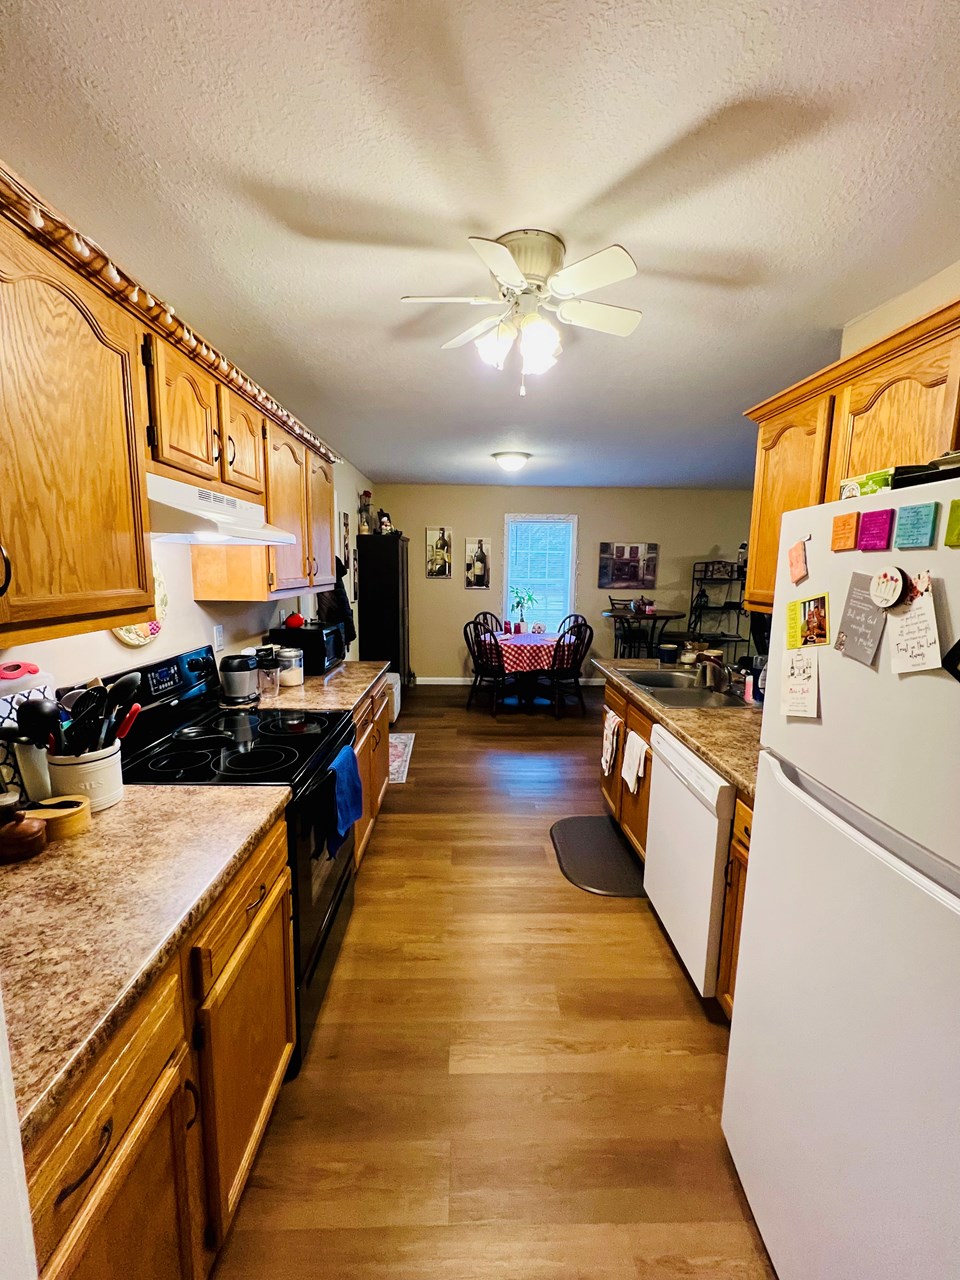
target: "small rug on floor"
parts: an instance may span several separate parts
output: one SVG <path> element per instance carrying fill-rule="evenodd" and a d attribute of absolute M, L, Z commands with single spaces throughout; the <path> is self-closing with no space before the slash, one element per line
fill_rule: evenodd
<path fill-rule="evenodd" d="M 604 816 L 567 817 L 554 823 L 550 831 L 560 869 L 571 883 L 588 892 L 607 896 L 630 897 L 646 897 L 643 882 L 643 864 L 611 818 Z"/>
<path fill-rule="evenodd" d="M 410 759 L 415 737 L 415 733 L 397 733 L 391 732 L 389 740 L 390 764 L 389 783 L 394 784 L 401 784 L 406 782 Z"/>

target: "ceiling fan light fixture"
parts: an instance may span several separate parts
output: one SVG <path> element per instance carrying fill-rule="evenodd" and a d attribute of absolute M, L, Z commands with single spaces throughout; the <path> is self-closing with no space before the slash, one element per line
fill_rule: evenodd
<path fill-rule="evenodd" d="M 517 336 L 517 328 L 509 322 L 501 322 L 497 327 L 475 340 L 475 345 L 482 361 L 489 366 L 498 370 L 502 369 Z"/>
<path fill-rule="evenodd" d="M 492 456 L 504 472 L 515 472 L 520 471 L 531 457 L 529 453 L 513 451 L 495 452 Z"/>
<path fill-rule="evenodd" d="M 562 349 L 559 334 L 555 326 L 535 311 L 523 317 L 520 323 L 519 345 L 523 361 L 523 375 L 540 374 L 552 368 Z"/>

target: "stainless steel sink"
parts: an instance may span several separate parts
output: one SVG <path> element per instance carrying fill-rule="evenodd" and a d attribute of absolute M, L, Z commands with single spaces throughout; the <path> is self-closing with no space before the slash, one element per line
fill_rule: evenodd
<path fill-rule="evenodd" d="M 723 693 L 704 687 L 696 687 L 696 674 L 692 672 L 666 671 L 654 669 L 644 670 L 622 669 L 618 672 L 663 705 L 678 708 L 714 709 L 725 708 L 741 708 L 747 705 L 741 697 L 733 693 Z"/>

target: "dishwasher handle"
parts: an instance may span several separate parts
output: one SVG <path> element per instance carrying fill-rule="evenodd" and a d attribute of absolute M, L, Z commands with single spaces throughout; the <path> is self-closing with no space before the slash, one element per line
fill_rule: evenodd
<path fill-rule="evenodd" d="M 735 788 L 660 726 L 655 725 L 651 735 L 651 750 L 659 765 L 669 770 L 690 793 L 713 814 L 724 820 L 732 815 Z"/>

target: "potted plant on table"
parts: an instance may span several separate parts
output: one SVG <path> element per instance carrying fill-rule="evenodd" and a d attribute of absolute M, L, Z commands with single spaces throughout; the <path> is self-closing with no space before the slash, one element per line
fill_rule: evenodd
<path fill-rule="evenodd" d="M 511 586 L 510 591 L 513 598 L 513 603 L 511 607 L 511 612 L 519 612 L 518 631 L 523 634 L 526 630 L 526 624 L 523 610 L 537 605 L 537 598 L 531 589 Z"/>

